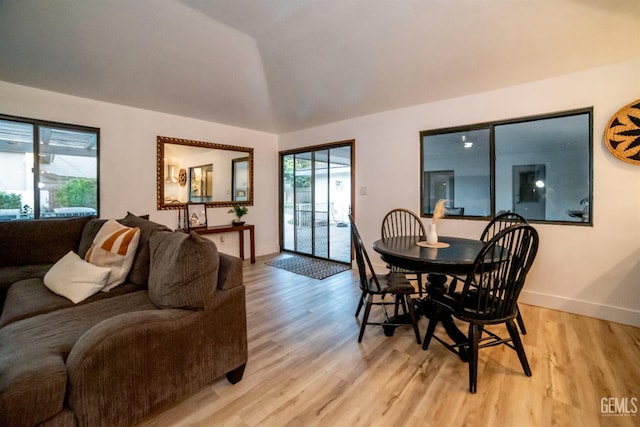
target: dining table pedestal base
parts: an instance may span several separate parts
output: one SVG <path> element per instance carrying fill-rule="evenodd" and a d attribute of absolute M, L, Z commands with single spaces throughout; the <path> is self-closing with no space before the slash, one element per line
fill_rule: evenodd
<path fill-rule="evenodd" d="M 443 309 L 432 299 L 428 296 L 422 299 L 414 299 L 415 303 L 416 317 L 424 316 L 430 320 L 437 320 L 442 324 L 447 334 L 454 344 L 449 344 L 434 336 L 434 338 L 441 342 L 450 350 L 458 354 L 463 362 L 469 362 L 468 351 L 468 338 L 456 325 L 452 315 Z M 427 287 L 427 293 L 442 293 L 446 292 L 446 287 L 442 286 L 433 285 Z"/>

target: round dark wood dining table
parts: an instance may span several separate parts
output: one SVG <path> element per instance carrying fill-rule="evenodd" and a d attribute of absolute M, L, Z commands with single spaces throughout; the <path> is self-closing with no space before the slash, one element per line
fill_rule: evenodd
<path fill-rule="evenodd" d="M 380 239 L 374 242 L 373 249 L 380 254 L 383 260 L 389 264 L 412 271 L 428 273 L 437 273 L 455 275 L 466 275 L 472 269 L 474 260 L 483 247 L 485 242 L 479 240 L 455 237 L 440 236 L 438 241 L 449 244 L 447 248 L 432 248 L 420 246 L 416 242 L 425 239 L 418 236 L 398 236 Z"/>
<path fill-rule="evenodd" d="M 416 243 L 424 239 L 424 237 L 414 236 L 396 236 L 381 239 L 374 242 L 373 249 L 381 255 L 382 260 L 391 265 L 411 271 L 422 273 L 431 273 L 430 281 L 437 278 L 437 274 L 464 276 L 471 272 L 475 260 L 486 242 L 478 240 L 464 238 L 441 236 L 437 240 L 450 245 L 444 248 L 432 248 L 420 246 Z M 468 359 L 467 351 L 464 346 L 467 338 L 456 326 L 450 314 L 441 312 L 440 319 L 448 335 L 460 347 L 458 354 L 465 363 Z M 416 305 L 416 313 L 430 318 L 436 314 L 428 296 L 423 300 L 414 298 Z M 447 278 L 442 277 L 442 283 L 427 283 L 427 295 L 431 292 L 447 292 L 444 286 Z"/>

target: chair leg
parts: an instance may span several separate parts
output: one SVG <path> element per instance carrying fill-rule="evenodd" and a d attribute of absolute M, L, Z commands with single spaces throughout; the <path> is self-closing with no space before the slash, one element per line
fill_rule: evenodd
<path fill-rule="evenodd" d="M 355 315 L 355 317 L 358 317 L 359 314 L 361 309 L 364 304 L 364 301 L 367 295 L 367 291 L 363 290 L 360 298 L 359 301 Z"/>
<path fill-rule="evenodd" d="M 514 320 L 509 320 L 506 324 L 509 333 L 515 348 L 524 371 L 527 376 L 532 376 L 532 372 L 528 363 L 524 347 L 521 340 L 516 326 Z"/>
<path fill-rule="evenodd" d="M 402 305 L 403 311 L 403 313 L 407 313 L 406 305 L 405 305 L 404 301 L 400 295 L 395 295 L 394 308 L 394 317 L 398 318 L 399 314 L 399 306 Z"/>
<path fill-rule="evenodd" d="M 404 314 L 408 314 L 407 301 L 404 295 L 400 295 L 397 297 L 399 297 L 398 299 L 402 307 L 403 311 Z M 397 317 L 397 312 L 396 315 Z"/>
<path fill-rule="evenodd" d="M 368 294 L 366 300 L 366 304 L 363 318 L 359 336 L 358 340 L 359 344 L 362 340 L 368 320 L 373 302 L 373 296 L 372 294 Z"/>
<path fill-rule="evenodd" d="M 480 333 L 480 325 L 470 324 L 469 329 L 469 344 L 470 348 L 469 369 L 469 384 L 470 392 L 475 394 L 477 390 L 478 360 L 479 343 Z"/>
<path fill-rule="evenodd" d="M 517 311 L 517 315 L 516 319 L 521 333 L 522 335 L 526 335 L 527 333 L 525 325 L 518 306 L 516 304 Z"/>
<path fill-rule="evenodd" d="M 421 341 L 419 327 L 417 321 L 417 317 L 414 309 L 414 305 L 409 296 L 402 295 L 403 302 L 408 306 L 408 312 L 411 319 L 412 325 L 415 333 L 416 339 L 418 344 L 421 344 Z M 408 297 L 409 301 L 405 301 Z"/>
<path fill-rule="evenodd" d="M 423 297 L 423 287 L 422 274 L 420 273 L 416 273 L 417 284 L 418 284 L 419 297 Z"/>

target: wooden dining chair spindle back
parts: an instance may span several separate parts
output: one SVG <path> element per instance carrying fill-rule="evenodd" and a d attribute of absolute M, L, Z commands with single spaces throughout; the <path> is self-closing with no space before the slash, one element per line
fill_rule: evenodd
<path fill-rule="evenodd" d="M 528 224 L 528 220 L 519 214 L 512 212 L 505 212 L 498 215 L 489 222 L 482 232 L 480 240 L 487 242 L 493 238 L 497 233 L 510 226 L 520 224 Z"/>
<path fill-rule="evenodd" d="M 381 229 L 381 234 L 382 238 L 401 236 L 418 236 L 426 239 L 426 229 L 418 215 L 409 209 L 401 208 L 397 208 L 388 212 L 383 219 Z M 418 289 L 420 296 L 422 296 L 423 286 L 422 273 L 407 270 L 393 266 L 388 267 L 393 272 L 403 273 L 414 277 L 418 285 Z"/>
<path fill-rule="evenodd" d="M 410 210 L 402 208 L 398 208 L 390 211 L 386 214 L 383 220 L 381 230 L 382 239 L 383 238 L 398 236 L 426 236 L 426 228 L 416 213 Z"/>
<path fill-rule="evenodd" d="M 492 220 L 489 223 L 482 232 L 480 240 L 487 242 L 493 238 L 497 233 L 510 226 L 520 224 L 528 224 L 528 221 L 522 216 L 514 212 L 505 212 L 498 215 Z M 524 335 L 527 333 L 525 324 L 520 311 L 518 307 L 518 313 L 516 318 L 520 331 Z"/>

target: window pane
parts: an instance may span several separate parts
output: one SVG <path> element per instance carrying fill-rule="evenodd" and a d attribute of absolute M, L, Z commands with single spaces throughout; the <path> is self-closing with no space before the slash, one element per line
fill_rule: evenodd
<path fill-rule="evenodd" d="M 93 132 L 47 127 L 42 126 L 39 132 L 39 175 L 40 217 L 50 217 L 93 215 L 97 214 L 97 134 Z"/>
<path fill-rule="evenodd" d="M 329 150 L 319 150 L 314 152 L 315 163 L 314 163 L 313 198 L 314 205 L 313 214 L 313 255 L 325 258 L 329 258 L 329 165 L 328 159 L 329 157 Z"/>
<path fill-rule="evenodd" d="M 295 214 L 294 222 L 295 226 L 295 235 L 294 250 L 304 253 L 312 254 L 313 235 L 312 194 L 312 177 L 313 169 L 311 160 L 313 156 L 311 152 L 294 154 L 294 194 L 295 206 L 294 210 Z"/>
<path fill-rule="evenodd" d="M 490 129 L 479 129 L 429 135 L 423 135 L 423 179 L 422 214 L 431 214 L 436 202 L 440 199 L 446 199 L 447 216 L 461 215 L 470 216 L 487 216 L 491 213 L 490 172 Z"/>
<path fill-rule="evenodd" d="M 295 171 L 294 162 L 294 155 L 285 155 L 282 159 L 282 167 L 283 197 L 283 225 L 283 249 L 288 250 L 294 250 L 295 234 L 294 235 L 295 226 L 294 222 L 295 218 L 294 203 L 294 175 Z"/>
<path fill-rule="evenodd" d="M 343 146 L 330 149 L 330 175 L 329 196 L 331 217 L 330 240 L 330 259 L 345 262 L 350 262 L 351 258 L 351 236 L 348 216 L 350 211 L 351 199 L 351 146 Z"/>
<path fill-rule="evenodd" d="M 28 123 L 0 120 L 0 220 L 28 219 L 33 217 L 34 196 L 33 165 L 33 125 Z"/>
<path fill-rule="evenodd" d="M 495 126 L 495 134 L 496 214 L 506 211 L 514 211 L 531 220 L 589 222 L 590 172 L 590 122 L 588 112 L 582 114 L 528 121 Z"/>

